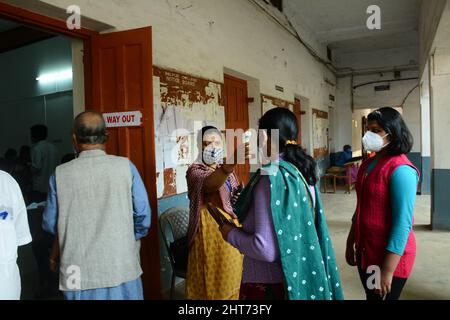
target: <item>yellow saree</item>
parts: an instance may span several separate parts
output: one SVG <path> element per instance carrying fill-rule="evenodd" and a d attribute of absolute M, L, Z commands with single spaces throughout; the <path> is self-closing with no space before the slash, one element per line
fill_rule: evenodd
<path fill-rule="evenodd" d="M 243 256 L 239 251 L 223 240 L 222 236 L 217 223 L 204 205 L 200 210 L 200 219 L 198 229 L 195 235 L 189 251 L 186 286 L 186 298 L 192 300 L 238 300 L 241 282 L 243 265 Z M 221 213 L 225 215 L 223 211 L 219 209 Z"/>

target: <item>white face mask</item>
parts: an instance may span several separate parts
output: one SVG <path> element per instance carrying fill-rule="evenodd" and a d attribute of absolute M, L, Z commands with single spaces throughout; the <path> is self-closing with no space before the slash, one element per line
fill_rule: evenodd
<path fill-rule="evenodd" d="M 383 137 L 371 131 L 367 131 L 362 140 L 363 144 L 365 150 L 372 152 L 378 152 L 385 148 L 389 143 L 385 145 L 383 139 L 390 134 L 387 134 Z"/>
<path fill-rule="evenodd" d="M 217 164 L 221 164 L 223 159 L 224 152 L 223 148 L 217 147 L 216 148 L 213 144 L 209 144 L 203 151 L 203 160 L 205 164 L 210 165 Z"/>

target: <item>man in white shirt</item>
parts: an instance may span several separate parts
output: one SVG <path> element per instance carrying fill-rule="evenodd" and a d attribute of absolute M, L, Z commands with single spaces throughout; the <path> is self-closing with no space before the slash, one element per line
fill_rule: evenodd
<path fill-rule="evenodd" d="M 47 141 L 48 130 L 45 125 L 36 125 L 30 128 L 31 138 L 33 145 L 31 149 L 31 168 L 33 175 L 32 181 L 33 187 L 33 194 L 30 200 L 34 202 L 42 202 L 46 200 L 48 189 L 50 176 L 52 175 L 59 164 L 59 157 L 57 148 L 52 144 Z"/>
<path fill-rule="evenodd" d="M 17 251 L 18 247 L 28 244 L 32 241 L 28 223 L 27 211 L 20 188 L 16 181 L 8 174 L 4 171 L 0 171 L 0 300 L 19 300 L 21 292 L 21 285 L 19 269 L 17 263 Z"/>

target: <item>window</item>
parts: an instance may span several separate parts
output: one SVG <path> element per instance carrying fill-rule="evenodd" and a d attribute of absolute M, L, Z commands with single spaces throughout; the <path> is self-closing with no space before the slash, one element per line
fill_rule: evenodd
<path fill-rule="evenodd" d="M 277 8 L 280 12 L 283 12 L 283 5 L 282 1 L 284 0 L 270 0 L 271 4 Z"/>

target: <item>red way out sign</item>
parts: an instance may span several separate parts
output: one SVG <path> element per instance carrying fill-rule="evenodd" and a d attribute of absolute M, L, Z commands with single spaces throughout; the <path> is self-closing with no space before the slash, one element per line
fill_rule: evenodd
<path fill-rule="evenodd" d="M 106 123 L 106 126 L 111 128 L 112 127 L 121 127 L 136 126 L 140 126 L 142 123 L 142 113 L 139 111 L 134 111 L 130 112 L 108 113 L 103 114 L 103 117 Z"/>

